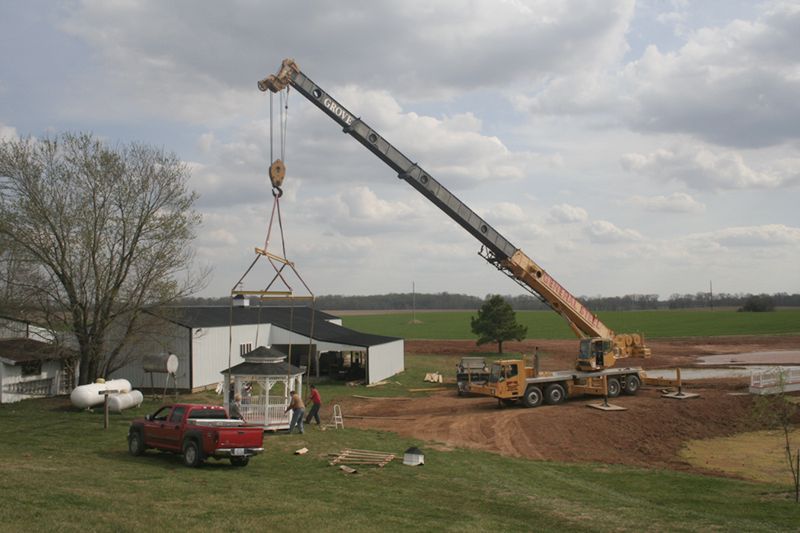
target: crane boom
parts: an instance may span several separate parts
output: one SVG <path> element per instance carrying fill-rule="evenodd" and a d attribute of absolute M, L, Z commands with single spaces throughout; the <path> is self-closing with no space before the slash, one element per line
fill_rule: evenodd
<path fill-rule="evenodd" d="M 481 256 L 539 298 L 563 317 L 576 335 L 582 338 L 594 338 L 611 339 L 619 349 L 616 353 L 616 359 L 633 355 L 649 355 L 649 349 L 645 348 L 640 335 L 619 336 L 543 269 L 520 249 L 515 246 L 421 167 L 406 156 L 360 118 L 353 114 L 303 73 L 292 59 L 285 59 L 277 73 L 257 82 L 261 91 L 278 92 L 291 86 L 342 127 L 344 132 L 350 135 L 390 167 L 403 179 L 478 240 L 482 246 Z"/>

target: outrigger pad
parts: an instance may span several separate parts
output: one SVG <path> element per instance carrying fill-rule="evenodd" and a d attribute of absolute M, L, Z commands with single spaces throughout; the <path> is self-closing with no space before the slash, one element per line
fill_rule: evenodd
<path fill-rule="evenodd" d="M 666 393 L 660 395 L 664 398 L 668 398 L 682 400 L 686 399 L 699 397 L 700 395 L 696 393 L 690 393 L 682 392 L 684 393 L 674 392 Z"/>
<path fill-rule="evenodd" d="M 598 403 L 600 404 L 587 404 L 587 406 L 593 408 L 605 411 L 623 411 L 627 410 L 627 408 L 611 404 Z"/>

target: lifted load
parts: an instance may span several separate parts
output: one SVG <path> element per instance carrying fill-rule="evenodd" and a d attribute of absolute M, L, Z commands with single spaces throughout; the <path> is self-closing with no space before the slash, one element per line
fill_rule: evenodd
<path fill-rule="evenodd" d="M 603 396 L 607 394 L 609 398 L 617 397 L 622 393 L 630 395 L 637 393 L 645 376 L 641 368 L 623 368 L 619 367 L 590 372 L 577 370 L 571 371 L 538 371 L 533 367 L 525 366 L 524 360 L 498 360 L 492 364 L 489 377 L 485 384 L 471 384 L 468 389 L 472 393 L 495 397 L 503 404 L 512 404 L 520 401 L 525 407 L 536 407 L 544 403 L 555 405 L 573 397 L 586 394 Z"/>

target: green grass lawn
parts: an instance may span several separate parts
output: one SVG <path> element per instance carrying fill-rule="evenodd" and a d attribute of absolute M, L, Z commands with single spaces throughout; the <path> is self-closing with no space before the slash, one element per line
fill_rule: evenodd
<path fill-rule="evenodd" d="M 603 322 L 616 331 L 628 333 L 641 332 L 648 338 L 735 335 L 800 334 L 800 309 L 782 309 L 775 312 L 761 313 L 742 313 L 731 310 L 700 311 L 692 310 L 676 310 L 605 312 L 597 313 Z M 375 315 L 355 315 L 343 317 L 343 325 L 355 330 L 408 339 L 470 339 L 475 338 L 470 329 L 470 316 L 477 316 L 477 311 L 453 311 L 449 312 L 417 312 L 414 317 L 422 323 L 411 324 L 411 313 L 394 313 Z M 551 311 L 517 311 L 517 320 L 528 326 L 527 338 L 556 339 L 572 339 L 574 335 L 560 316 Z"/>
<path fill-rule="evenodd" d="M 138 409 L 111 416 L 111 428 L 102 430 L 102 413 L 74 410 L 64 398 L 28 401 L 0 407 L 0 531 L 512 531 L 795 531 L 800 520 L 800 506 L 790 502 L 787 487 L 657 470 L 647 470 L 598 464 L 576 465 L 524 460 L 468 450 L 440 451 L 432 444 L 383 432 L 348 429 L 322 432 L 312 429 L 304 435 L 266 434 L 266 453 L 253 459 L 247 468 L 233 468 L 226 462 L 212 462 L 199 469 L 184 468 L 179 457 L 150 451 L 143 457 L 130 457 L 125 448 L 129 420 L 155 409 L 156 403 L 148 402 Z M 400 453 L 413 444 L 425 452 L 426 466 L 409 468 L 395 461 L 383 469 L 368 467 L 350 476 L 327 464 L 327 455 L 349 447 Z M 350 388 L 332 385 L 324 391 L 328 397 L 354 393 Z M 308 446 L 308 455 L 294 456 L 293 450 Z"/>

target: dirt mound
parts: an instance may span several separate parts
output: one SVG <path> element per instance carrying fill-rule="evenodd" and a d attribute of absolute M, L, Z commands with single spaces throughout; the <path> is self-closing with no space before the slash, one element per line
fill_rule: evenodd
<path fill-rule="evenodd" d="M 348 426 L 390 430 L 406 436 L 442 443 L 448 446 L 481 449 L 512 456 L 543 460 L 611 463 L 690 470 L 694 468 L 678 457 L 677 452 L 688 440 L 730 435 L 738 432 L 763 428 L 752 416 L 753 400 L 750 396 L 730 393 L 741 391 L 744 386 L 740 379 L 708 382 L 692 386 L 692 392 L 700 392 L 701 398 L 680 401 L 661 398 L 660 390 L 644 388 L 635 396 L 622 396 L 613 400 L 614 404 L 626 407 L 627 411 L 607 412 L 591 409 L 586 405 L 602 401 L 591 397 L 575 399 L 562 405 L 527 409 L 515 406 L 500 409 L 496 400 L 480 397 L 459 397 L 453 392 L 441 392 L 428 397 L 394 401 L 352 400 L 344 406 L 345 414 L 385 418 L 347 419 Z M 631 364 L 652 368 L 692 364 L 699 355 L 796 348 L 800 343 L 800 336 L 658 340 L 650 343 L 655 355 L 649 360 L 631 360 Z M 568 369 L 574 360 L 575 341 L 542 340 L 508 344 L 507 352 L 532 353 L 537 345 L 543 355 L 542 369 Z M 407 354 L 467 355 L 477 350 L 473 341 L 406 341 Z"/>

